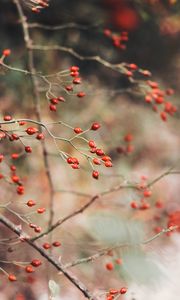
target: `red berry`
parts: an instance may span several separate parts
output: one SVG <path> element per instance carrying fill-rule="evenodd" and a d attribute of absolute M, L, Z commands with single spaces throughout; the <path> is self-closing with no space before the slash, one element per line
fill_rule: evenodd
<path fill-rule="evenodd" d="M 166 111 L 165 113 L 164 111 L 160 113 L 160 116 L 163 121 L 167 121 L 167 116 Z"/>
<path fill-rule="evenodd" d="M 132 63 L 130 65 L 129 63 L 129 67 L 133 70 L 137 70 L 138 68 L 138 66 L 136 64 Z"/>
<path fill-rule="evenodd" d="M 36 228 L 37 227 L 36 224 L 30 223 L 29 222 L 29 227 L 32 228 Z"/>
<path fill-rule="evenodd" d="M 150 204 L 145 202 L 141 204 L 140 208 L 141 210 L 145 210 L 150 208 Z"/>
<path fill-rule="evenodd" d="M 133 135 L 129 133 L 130 134 L 125 135 L 124 137 L 124 141 L 129 142 L 131 142 L 133 139 Z"/>
<path fill-rule="evenodd" d="M 59 102 L 58 98 L 51 98 L 50 101 L 52 104 L 58 104 Z"/>
<path fill-rule="evenodd" d="M 83 92 L 79 92 L 78 94 L 77 92 L 77 97 L 81 98 L 85 96 L 86 94 Z"/>
<path fill-rule="evenodd" d="M 34 127 L 30 127 L 26 129 L 26 133 L 29 135 L 33 135 L 33 134 L 37 133 L 38 129 Z"/>
<path fill-rule="evenodd" d="M 122 287 L 119 292 L 121 293 L 119 294 L 125 294 L 127 292 L 127 288 L 126 287 Z"/>
<path fill-rule="evenodd" d="M 80 127 L 76 127 L 75 129 L 74 127 L 74 132 L 77 134 L 79 134 L 83 132 L 83 131 Z"/>
<path fill-rule="evenodd" d="M 0 161 L 1 163 L 4 159 L 4 155 L 2 154 L 0 154 Z"/>
<path fill-rule="evenodd" d="M 134 201 L 132 201 L 131 204 L 130 204 L 133 209 L 136 209 L 138 206 L 136 202 Z"/>
<path fill-rule="evenodd" d="M 47 250 L 47 249 L 51 248 L 51 245 L 48 243 L 44 243 L 43 246 L 43 248 Z"/>
<path fill-rule="evenodd" d="M 110 271 L 111 271 L 115 268 L 114 267 L 112 263 L 107 263 L 106 265 L 106 269 Z"/>
<path fill-rule="evenodd" d="M 27 204 L 26 202 L 27 206 L 31 207 L 37 204 L 36 203 L 34 200 L 28 200 Z"/>
<path fill-rule="evenodd" d="M 75 72 L 79 71 L 79 67 L 77 66 L 72 66 L 70 69 L 71 72 Z"/>
<path fill-rule="evenodd" d="M 128 153 L 132 153 L 134 150 L 134 146 L 129 144 L 128 146 L 127 144 L 126 151 Z"/>
<path fill-rule="evenodd" d="M 93 163 L 97 165 L 101 165 L 101 163 L 99 159 L 95 158 L 93 159 Z"/>
<path fill-rule="evenodd" d="M 77 77 L 75 79 L 74 77 L 73 83 L 76 84 L 80 84 L 81 82 L 81 78 Z"/>
<path fill-rule="evenodd" d="M 9 274 L 8 278 L 10 282 L 11 281 L 16 281 L 17 279 L 15 275 L 13 274 Z"/>
<path fill-rule="evenodd" d="M 96 154 L 99 156 L 103 156 L 104 155 L 104 151 L 101 149 L 96 149 Z"/>
<path fill-rule="evenodd" d="M 3 52 L 3 56 L 7 57 L 8 56 L 11 54 L 11 50 L 9 49 L 4 49 Z"/>
<path fill-rule="evenodd" d="M 0 132 L 0 140 L 4 138 L 6 138 L 6 134 L 4 132 Z"/>
<path fill-rule="evenodd" d="M 69 85 L 70 86 L 66 86 L 65 89 L 68 91 L 73 91 L 73 86 Z"/>
<path fill-rule="evenodd" d="M 16 189 L 18 194 L 20 195 L 24 194 L 24 186 L 21 185 L 16 188 L 18 189 Z"/>
<path fill-rule="evenodd" d="M 149 190 L 145 190 L 143 194 L 144 194 L 144 197 L 150 197 L 152 194 L 153 193 Z"/>
<path fill-rule="evenodd" d="M 114 298 L 114 296 L 112 295 L 107 295 L 106 300 L 113 300 Z"/>
<path fill-rule="evenodd" d="M 110 289 L 109 292 L 110 295 L 115 295 L 119 293 L 119 291 L 114 289 Z"/>
<path fill-rule="evenodd" d="M 151 103 L 152 101 L 152 97 L 148 95 L 145 96 L 145 100 L 147 103 Z"/>
<path fill-rule="evenodd" d="M 115 260 L 116 264 L 121 265 L 122 265 L 122 260 L 123 259 L 119 258 Z"/>
<path fill-rule="evenodd" d="M 12 140 L 18 140 L 19 138 L 20 137 L 16 134 L 12 134 L 10 138 Z"/>
<path fill-rule="evenodd" d="M 99 172 L 97 171 L 93 171 L 92 173 L 92 177 L 96 179 L 100 178 L 99 177 Z"/>
<path fill-rule="evenodd" d="M 110 37 L 112 33 L 110 29 L 104 29 L 104 31 L 103 32 L 105 36 Z"/>
<path fill-rule="evenodd" d="M 163 206 L 163 202 L 161 200 L 157 200 L 155 204 L 156 207 L 158 208 L 162 208 Z"/>
<path fill-rule="evenodd" d="M 7 116 L 4 116 L 4 121 L 11 121 L 12 119 L 13 118 L 9 115 L 5 115 Z"/>
<path fill-rule="evenodd" d="M 60 96 L 57 98 L 57 99 L 62 102 L 66 102 L 65 101 L 64 97 Z"/>
<path fill-rule="evenodd" d="M 104 162 L 111 161 L 111 157 L 107 156 L 104 156 L 101 158 Z"/>
<path fill-rule="evenodd" d="M 73 158 L 72 157 L 68 157 L 66 161 L 67 161 L 68 164 L 72 164 L 73 162 Z"/>
<path fill-rule="evenodd" d="M 162 231 L 162 227 L 158 226 L 154 228 L 154 232 L 158 234 L 159 233 Z"/>
<path fill-rule="evenodd" d="M 37 211 L 37 213 L 41 214 L 45 212 L 47 210 L 44 208 L 38 208 Z"/>
<path fill-rule="evenodd" d="M 19 158 L 19 154 L 17 153 L 13 153 L 11 156 L 12 159 L 16 159 Z"/>
<path fill-rule="evenodd" d="M 24 121 L 19 121 L 19 125 L 22 126 L 26 124 L 26 122 Z"/>
<path fill-rule="evenodd" d="M 92 140 L 90 140 L 89 143 L 88 143 L 90 148 L 96 148 L 96 145 L 94 141 Z"/>
<path fill-rule="evenodd" d="M 31 265 L 27 266 L 26 265 L 25 271 L 28 273 L 33 273 L 34 271 L 34 270 Z"/>
<path fill-rule="evenodd" d="M 10 167 L 11 171 L 16 171 L 16 166 L 12 165 Z"/>
<path fill-rule="evenodd" d="M 56 241 L 51 244 L 55 247 L 57 247 L 61 246 L 61 243 L 59 241 Z"/>
<path fill-rule="evenodd" d="M 45 138 L 43 133 L 39 133 L 38 135 L 37 133 L 36 139 L 41 140 L 43 140 Z"/>
<path fill-rule="evenodd" d="M 91 127 L 91 130 L 95 130 L 94 131 L 99 129 L 100 128 L 100 124 L 96 122 L 94 122 Z"/>
<path fill-rule="evenodd" d="M 74 163 L 70 166 L 74 169 L 79 169 L 79 165 L 76 163 Z"/>
<path fill-rule="evenodd" d="M 32 148 L 29 146 L 25 146 L 25 152 L 30 153 L 32 152 Z"/>
<path fill-rule="evenodd" d="M 79 76 L 79 72 L 72 72 L 69 74 L 73 77 L 75 77 Z"/>
<path fill-rule="evenodd" d="M 43 229 L 39 226 L 36 226 L 34 229 L 35 232 L 40 233 L 42 230 Z"/>
<path fill-rule="evenodd" d="M 106 161 L 105 164 L 106 167 L 112 167 L 112 162 L 110 161 Z"/>
<path fill-rule="evenodd" d="M 32 259 L 31 265 L 35 267 L 39 267 L 42 263 L 40 260 L 36 259 L 34 259 L 33 261 Z"/>
<path fill-rule="evenodd" d="M 50 103 L 49 108 L 51 111 L 56 111 L 57 110 L 56 105 L 52 104 L 51 105 Z"/>
<path fill-rule="evenodd" d="M 11 178 L 13 182 L 17 183 L 21 180 L 20 179 L 17 175 L 13 175 Z"/>

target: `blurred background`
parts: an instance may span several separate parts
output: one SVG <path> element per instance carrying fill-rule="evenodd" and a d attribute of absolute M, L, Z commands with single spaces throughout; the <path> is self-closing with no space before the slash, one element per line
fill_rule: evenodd
<path fill-rule="evenodd" d="M 79 98 L 73 93 L 68 94 L 63 87 L 54 91 L 64 97 L 67 101 L 60 104 L 56 113 L 49 111 L 49 104 L 45 94 L 46 86 L 39 82 L 41 90 L 41 114 L 44 122 L 52 122 L 62 120 L 73 127 L 77 126 L 86 129 L 95 121 L 100 122 L 102 128 L 94 133 L 88 132 L 86 138 L 97 140 L 98 147 L 102 147 L 112 158 L 114 168 L 99 167 L 100 177 L 96 182 L 91 175 L 91 169 L 84 158 L 66 143 L 58 143 L 59 147 L 72 156 L 78 156 L 81 161 L 81 170 L 73 170 L 62 160 L 51 140 L 46 136 L 51 172 L 55 189 L 54 200 L 55 220 L 63 217 L 82 205 L 89 199 L 87 195 L 93 195 L 100 193 L 122 183 L 130 182 L 135 183 L 149 182 L 173 166 L 175 170 L 180 170 L 179 156 L 180 142 L 179 102 L 180 90 L 180 2 L 175 0 L 126 1 L 122 0 L 92 0 L 88 1 L 78 0 L 50 0 L 49 7 L 34 15 L 29 7 L 29 1 L 22 1 L 23 9 L 29 23 L 39 23 L 51 26 L 73 23 L 81 25 L 77 28 L 68 28 L 60 30 L 47 30 L 39 28 L 29 28 L 34 45 L 59 45 L 72 48 L 83 56 L 98 55 L 113 64 L 123 62 L 136 64 L 141 68 L 152 72 L 152 81 L 158 81 L 161 90 L 174 89 L 175 93 L 169 98 L 178 109 L 173 117 L 169 117 L 167 122 L 163 122 L 158 115 L 144 100 L 144 95 L 128 91 L 133 86 L 125 76 L 94 61 L 79 60 L 66 52 L 56 51 L 34 51 L 36 70 L 46 74 L 51 74 L 66 70 L 75 65 L 79 66 L 82 85 L 74 92 L 85 91 L 86 97 Z M 132 245 L 115 250 L 112 255 L 106 255 L 92 262 L 76 266 L 71 270 L 94 292 L 104 300 L 105 294 L 110 288 L 128 287 L 128 293 L 117 299 L 138 300 L 178 300 L 180 291 L 178 283 L 180 260 L 179 254 L 180 242 L 178 230 L 170 234 L 166 234 L 146 245 L 136 246 L 142 241 L 146 240 L 167 226 L 172 219 L 178 227 L 180 223 L 180 209 L 179 205 L 180 185 L 179 174 L 174 174 L 165 177 L 152 186 L 152 195 L 148 201 L 150 209 L 141 210 L 130 207 L 133 200 L 140 204 L 142 200 L 141 192 L 128 189 L 118 191 L 99 198 L 88 210 L 55 230 L 50 239 L 61 241 L 61 247 L 53 250 L 53 254 L 65 263 L 97 253 L 100 249 L 113 246 L 118 243 Z M 19 267 L 8 264 L 0 263 L 7 271 L 16 273 L 19 280 L 15 283 L 9 283 L 4 275 L 0 273 L 0 300 L 47 300 L 50 293 L 55 300 L 85 299 L 66 279 L 43 261 L 42 266 L 29 276 Z M 49 189 L 42 159 L 40 142 L 32 140 L 33 153 L 28 156 L 23 155 L 16 163 L 19 173 L 25 182 L 26 194 L 18 197 L 14 192 L 14 186 L 10 188 L 8 183 L 1 181 L 1 202 L 12 201 L 12 209 L 24 214 L 28 211 L 24 204 L 30 199 L 34 199 L 40 207 L 47 207 L 47 212 L 41 216 L 32 215 L 31 220 L 45 229 L 48 221 Z M 0 96 L 1 119 L 6 113 L 16 118 L 35 118 L 31 79 L 18 72 L 10 72 L 1 67 Z M 7 60 L 8 64 L 17 68 L 28 69 L 27 52 L 24 45 L 21 25 L 19 24 L 17 11 L 13 1 L 1 0 L 0 13 L 0 29 L 1 49 L 10 48 L 12 53 Z M 1 252 L 0 260 L 30 261 L 38 255 L 25 245 L 9 245 L 0 244 Z M 108 28 L 116 35 L 128 31 L 129 40 L 125 44 L 127 49 L 120 49 L 114 46 L 112 42 L 103 32 Z M 18 141 L 12 144 L 0 141 L 2 153 L 5 150 L 7 155 L 21 151 L 21 145 Z M 57 135 L 68 138 L 73 134 L 71 129 L 53 125 L 49 128 Z M 128 145 L 124 138 L 128 134 L 132 135 L 130 151 L 125 151 Z M 1 239 L 10 233 L 1 226 Z M 18 219 L 4 210 L 4 213 L 18 224 Z M 107 270 L 107 263 L 113 263 L 113 270 Z M 45 237 L 38 241 L 40 245 L 49 240 Z M 72 190 L 86 195 L 81 195 L 67 192 Z M 32 230 L 24 225 L 25 230 L 32 234 Z M 121 264 L 115 263 L 118 258 L 122 260 Z"/>

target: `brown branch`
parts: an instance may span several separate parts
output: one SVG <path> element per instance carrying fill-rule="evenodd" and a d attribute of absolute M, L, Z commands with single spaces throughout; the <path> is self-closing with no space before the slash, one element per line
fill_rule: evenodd
<path fill-rule="evenodd" d="M 107 61 L 99 56 L 84 56 L 78 53 L 72 48 L 67 47 L 59 45 L 48 45 L 50 46 L 44 45 L 33 45 L 35 44 L 31 45 L 31 49 L 33 50 L 48 51 L 57 50 L 71 54 L 73 56 L 78 59 L 82 61 L 93 61 L 97 62 L 102 65 L 106 67 L 115 71 L 117 71 L 123 74 L 125 74 L 127 70 L 124 63 L 114 64 L 111 63 Z"/>
<path fill-rule="evenodd" d="M 144 245 L 148 244 L 154 240 L 158 238 L 162 235 L 166 233 L 170 232 L 176 229 L 177 227 L 178 226 L 174 226 L 166 229 L 162 229 L 161 232 L 142 242 L 137 244 L 127 244 L 117 245 L 113 247 L 109 247 L 105 249 L 101 250 L 98 252 L 90 256 L 84 258 L 78 259 L 70 263 L 65 264 L 64 267 L 65 269 L 73 267 L 79 265 L 83 263 L 91 262 L 105 255 L 110 251 L 124 247 L 128 247 L 135 246 Z"/>
<path fill-rule="evenodd" d="M 60 263 L 59 261 L 55 260 L 53 256 L 48 255 L 46 251 L 45 251 L 35 243 L 31 240 L 30 240 L 28 235 L 19 228 L 19 226 L 17 226 L 8 219 L 2 215 L 0 215 L 0 222 L 20 237 L 24 237 L 24 241 L 28 244 L 33 248 L 43 257 L 52 265 L 59 271 L 63 273 L 66 278 L 83 293 L 86 298 L 93 300 L 97 300 L 97 298 L 93 296 L 83 283 L 72 274 L 66 271 L 64 267 Z"/>
<path fill-rule="evenodd" d="M 38 23 L 28 23 L 28 27 L 34 29 L 32 28 L 37 28 L 47 30 L 54 31 L 58 30 L 71 29 L 86 30 L 90 30 L 89 29 L 98 27 L 98 26 L 103 23 L 99 23 L 90 25 L 82 25 L 75 23 L 72 22 L 70 23 L 59 25 L 54 25 L 56 26 L 50 25 L 46 25 Z"/>
<path fill-rule="evenodd" d="M 25 45 L 28 52 L 28 60 L 29 70 L 32 74 L 36 74 L 36 70 L 34 64 L 34 55 L 32 45 L 32 41 L 30 37 L 27 20 L 26 21 L 26 17 L 24 14 L 19 0 L 13 0 L 17 8 L 20 19 L 22 26 Z M 52 176 L 51 176 L 49 163 L 48 161 L 47 148 L 44 140 L 43 139 L 41 144 L 42 146 L 43 157 L 46 175 L 47 177 L 50 190 L 50 210 L 49 227 L 52 225 L 54 213 L 53 208 L 53 197 L 54 193 Z M 34 98 L 35 113 L 38 121 L 41 122 L 40 97 L 40 96 L 38 88 L 38 81 L 36 77 L 35 76 L 31 76 L 33 86 Z"/>
<path fill-rule="evenodd" d="M 51 227 L 41 234 L 34 238 L 32 238 L 32 241 L 34 241 L 48 234 L 54 230 L 56 228 L 61 225 L 68 220 L 72 218 L 81 213 L 82 213 L 98 199 L 99 197 L 100 196 L 96 195 L 92 197 L 85 205 L 78 209 L 74 211 L 73 212 L 62 219 L 59 220 L 53 225 Z"/>
<path fill-rule="evenodd" d="M 121 189 L 132 189 L 139 190 L 138 184 L 120 184 L 116 186 L 102 192 L 97 195 L 94 196 L 80 208 L 71 213 L 65 217 L 59 220 L 47 230 L 43 232 L 39 235 L 32 239 L 33 241 L 38 239 L 48 234 L 68 220 L 83 212 L 88 208 L 99 198 L 103 196 L 120 190 Z M 171 167 L 171 168 L 150 182 L 147 186 L 148 187 L 150 187 L 163 178 L 168 175 L 175 174 L 180 174 L 180 172 L 178 171 L 172 171 L 173 167 Z"/>

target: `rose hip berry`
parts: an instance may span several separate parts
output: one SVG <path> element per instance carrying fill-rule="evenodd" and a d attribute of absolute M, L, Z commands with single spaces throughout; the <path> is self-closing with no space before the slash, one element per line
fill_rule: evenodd
<path fill-rule="evenodd" d="M 39 267 L 42 263 L 40 260 L 36 259 L 34 259 L 33 261 L 32 259 L 31 265 L 35 267 Z"/>
<path fill-rule="evenodd" d="M 9 115 L 5 115 L 7 116 L 4 116 L 4 121 L 11 121 L 12 119 L 13 118 Z"/>
<path fill-rule="evenodd" d="M 125 294 L 127 292 L 127 288 L 126 287 L 122 287 L 120 290 L 120 294 Z"/>
<path fill-rule="evenodd" d="M 100 128 L 100 124 L 98 122 L 94 122 L 91 127 L 92 128 L 90 129 L 95 131 L 99 129 Z"/>
<path fill-rule="evenodd" d="M 56 241 L 51 244 L 55 247 L 57 247 L 61 246 L 61 243 L 59 241 Z"/>
<path fill-rule="evenodd" d="M 36 203 L 34 200 L 29 200 L 26 204 L 28 205 L 26 206 L 32 207 L 37 204 Z"/>
<path fill-rule="evenodd" d="M 12 282 L 17 280 L 16 276 L 13 274 L 9 274 L 8 278 L 10 282 L 11 280 Z"/>
<path fill-rule="evenodd" d="M 11 54 L 11 50 L 9 49 L 4 49 L 3 52 L 3 56 L 7 57 L 8 56 Z"/>
<path fill-rule="evenodd" d="M 99 177 L 99 172 L 97 171 L 93 171 L 92 173 L 92 177 L 96 179 L 100 178 Z"/>

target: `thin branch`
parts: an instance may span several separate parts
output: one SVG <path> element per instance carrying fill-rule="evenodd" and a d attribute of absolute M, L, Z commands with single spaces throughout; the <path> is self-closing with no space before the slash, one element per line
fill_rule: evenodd
<path fill-rule="evenodd" d="M 19 0 L 13 0 L 15 4 L 18 11 L 18 12 L 22 26 L 24 39 L 26 47 L 28 51 L 28 61 L 29 69 L 32 74 L 36 74 L 36 71 L 34 63 L 34 57 L 32 45 L 32 41 L 30 37 L 27 20 L 26 16 L 24 14 Z M 53 207 L 53 193 L 54 195 L 53 188 L 53 180 L 50 171 L 49 160 L 48 162 L 47 148 L 44 140 L 43 139 L 41 144 L 42 146 L 43 157 L 46 175 L 47 176 L 50 192 L 50 211 L 49 226 L 51 226 L 53 221 L 54 212 Z M 31 76 L 32 80 L 34 96 L 34 99 L 35 113 L 38 121 L 41 122 L 41 117 L 40 100 L 40 96 L 38 87 L 39 83 L 38 82 L 37 77 Z"/>
<path fill-rule="evenodd" d="M 103 196 L 120 190 L 121 189 L 132 189 L 139 190 L 138 184 L 120 184 L 116 186 L 102 192 L 97 195 L 94 196 L 80 208 L 71 213 L 65 217 L 59 220 L 47 230 L 43 232 L 38 236 L 32 239 L 33 241 L 38 239 L 48 234 L 68 220 L 83 212 L 88 208 L 98 199 Z M 172 171 L 172 166 L 170 169 L 159 176 L 150 182 L 147 186 L 148 187 L 152 186 L 154 184 L 158 181 L 165 177 L 165 176 L 173 174 L 178 174 L 180 173 L 176 171 Z"/>
<path fill-rule="evenodd" d="M 37 28 L 47 30 L 54 31 L 59 30 L 72 29 L 85 30 L 89 30 L 93 28 L 99 27 L 102 23 L 99 22 L 95 24 L 87 25 L 83 25 L 71 22 L 71 23 L 64 24 L 60 25 L 54 25 L 56 26 L 50 25 L 46 25 L 38 23 L 28 23 L 28 27 L 34 29 L 32 28 Z"/>
<path fill-rule="evenodd" d="M 8 228 L 15 233 L 20 237 L 24 236 L 24 241 L 28 244 L 33 248 L 43 257 L 52 265 L 59 271 L 63 273 L 66 278 L 83 293 L 86 298 L 93 300 L 99 300 L 94 296 L 93 296 L 83 283 L 72 274 L 66 271 L 59 261 L 58 261 L 52 256 L 48 255 L 46 251 L 44 251 L 44 249 L 40 247 L 35 243 L 31 240 L 30 240 L 28 235 L 19 228 L 19 226 L 14 225 L 12 222 L 2 215 L 0 215 L 0 222 L 6 226 Z"/>
<path fill-rule="evenodd" d="M 145 245 L 160 237 L 160 236 L 164 234 L 172 231 L 176 229 L 177 227 L 178 226 L 174 226 L 169 228 L 163 229 L 162 228 L 161 232 L 142 242 L 137 244 L 138 245 L 132 244 L 127 244 L 117 245 L 113 247 L 109 247 L 105 249 L 101 250 L 98 252 L 90 256 L 84 258 L 78 259 L 72 262 L 65 264 L 64 267 L 65 269 L 73 267 L 79 265 L 83 263 L 92 262 L 97 259 L 105 255 L 110 251 L 121 248 L 134 246 Z"/>
<path fill-rule="evenodd" d="M 50 46 L 44 45 L 37 45 L 33 44 L 30 48 L 34 50 L 47 51 L 57 50 L 71 54 L 73 56 L 78 59 L 82 61 L 93 61 L 97 62 L 102 65 L 106 67 L 115 71 L 117 71 L 123 74 L 125 74 L 127 70 L 124 63 L 114 64 L 111 63 L 105 60 L 99 56 L 84 56 L 78 53 L 72 48 L 67 47 L 59 45 L 48 45 Z"/>
<path fill-rule="evenodd" d="M 87 208 L 93 204 L 99 197 L 100 196 L 96 195 L 90 199 L 85 205 L 78 209 L 74 211 L 73 212 L 62 219 L 59 220 L 47 230 L 38 236 L 34 238 L 32 238 L 32 241 L 34 241 L 48 234 L 54 230 L 56 228 L 61 225 L 68 220 L 77 215 L 84 212 Z"/>

